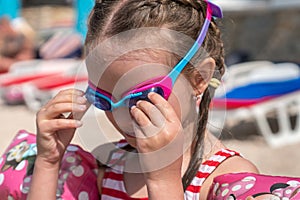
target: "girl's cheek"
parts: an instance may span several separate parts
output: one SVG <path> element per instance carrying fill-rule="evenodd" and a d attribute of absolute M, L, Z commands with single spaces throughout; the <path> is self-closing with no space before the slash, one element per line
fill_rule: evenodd
<path fill-rule="evenodd" d="M 190 84 L 190 83 L 185 77 L 181 75 L 175 84 L 171 95 L 168 101 L 173 107 L 179 118 L 182 122 L 188 120 L 190 119 L 188 118 L 194 118 L 194 120 L 197 116 L 197 112 L 196 109 L 197 107 L 196 102 L 194 96 L 193 98 L 194 91 Z"/>
<path fill-rule="evenodd" d="M 176 113 L 178 118 L 181 119 L 182 117 L 182 110 L 185 109 L 183 105 L 182 104 L 175 95 L 171 94 L 168 100 L 169 103 L 172 107 Z"/>
<path fill-rule="evenodd" d="M 179 118 L 182 123 L 186 121 L 197 121 L 195 120 L 197 117 L 197 110 L 198 106 L 196 104 L 195 98 L 193 98 L 191 94 L 187 94 L 185 93 L 181 95 L 183 96 L 177 95 L 171 94 L 171 95 L 168 100 L 168 101 L 171 105 L 176 113 L 178 118 Z"/>

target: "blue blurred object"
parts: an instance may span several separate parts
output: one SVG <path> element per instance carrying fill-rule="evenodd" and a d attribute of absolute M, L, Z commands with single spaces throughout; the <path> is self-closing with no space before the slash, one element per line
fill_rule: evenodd
<path fill-rule="evenodd" d="M 21 3 L 19 0 L 0 0 L 0 18 L 4 17 L 8 17 L 10 19 L 14 19 L 18 17 L 19 17 L 20 13 Z"/>
<path fill-rule="evenodd" d="M 226 93 L 226 95 L 222 97 L 224 98 L 241 99 L 255 99 L 265 97 L 270 97 L 275 96 L 282 95 L 299 90 L 300 90 L 300 77 L 295 79 L 278 81 L 263 82 L 251 83 L 247 85 L 235 88 L 232 90 Z"/>
<path fill-rule="evenodd" d="M 94 0 L 75 0 L 74 5 L 75 8 L 77 12 L 77 15 L 75 27 L 76 31 L 81 35 L 83 40 L 86 36 L 87 30 L 87 20 L 90 12 L 94 5 Z M 1 0 L 4 1 L 6 0 Z"/>

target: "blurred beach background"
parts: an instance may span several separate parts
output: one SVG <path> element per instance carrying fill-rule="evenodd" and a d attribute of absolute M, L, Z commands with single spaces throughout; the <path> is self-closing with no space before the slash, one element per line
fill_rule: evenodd
<path fill-rule="evenodd" d="M 224 9 L 224 18 L 221 23 L 226 52 L 226 62 L 229 68 L 234 65 L 256 61 L 266 61 L 274 63 L 292 63 L 299 67 L 300 59 L 300 44 L 299 40 L 300 30 L 300 5 L 298 0 L 281 1 L 277 0 L 214 0 Z M 295 100 L 292 108 L 287 111 L 292 114 L 288 116 L 289 121 L 293 124 L 291 130 L 292 134 L 282 137 L 278 134 L 270 134 L 274 138 L 279 135 L 279 144 L 273 145 L 268 141 L 268 137 L 262 134 L 257 118 L 252 116 L 252 110 L 244 109 L 242 116 L 234 109 L 224 111 L 226 119 L 224 126 L 216 125 L 218 130 L 223 129 L 220 137 L 228 147 L 239 151 L 248 159 L 257 165 L 260 171 L 265 174 L 300 177 L 300 155 L 298 151 L 300 147 L 299 130 L 300 117 L 299 90 L 295 88 L 293 92 Z M 78 19 L 87 19 L 79 14 L 80 6 L 84 6 L 80 0 L 76 2 L 59 0 L 52 1 L 24 0 L 18 14 L 12 18 L 22 17 L 34 33 L 34 47 L 39 47 L 54 34 L 58 32 L 64 33 L 75 29 L 83 39 L 85 32 L 85 22 Z M 23 99 L 9 99 L 6 87 L 1 84 L 0 89 L 1 98 L 0 103 L 0 152 L 4 152 L 18 130 L 24 129 L 32 133 L 36 133 L 35 120 L 37 106 L 30 107 Z M 9 71 L 0 75 L 0 84 L 10 76 Z M 43 97 L 45 101 L 57 91 L 55 91 Z M 80 62 L 80 56 L 71 55 L 73 59 Z M 275 100 L 271 105 L 284 102 L 285 96 L 282 101 Z M 273 119 L 282 115 L 277 113 L 269 118 Z M 19 93 L 19 88 L 8 92 L 13 96 L 15 90 Z M 81 143 L 80 138 L 76 137 L 73 142 Z M 4 8 L 0 5 L 0 14 L 4 12 Z M 272 128 L 277 123 L 270 122 Z M 300 77 L 300 73 L 294 75 Z M 44 100 L 38 103 L 45 103 Z M 91 9 L 89 5 L 86 9 Z M 270 73 L 268 77 L 273 77 Z M 258 110 L 263 108 L 258 106 Z M 280 126 L 280 121 L 276 126 Z"/>

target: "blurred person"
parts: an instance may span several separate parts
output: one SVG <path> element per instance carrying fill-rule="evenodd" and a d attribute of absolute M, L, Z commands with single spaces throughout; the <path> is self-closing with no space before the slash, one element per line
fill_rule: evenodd
<path fill-rule="evenodd" d="M 6 17 L 0 19 L 0 73 L 8 72 L 10 68 L 15 62 L 32 59 L 35 57 L 35 51 L 33 42 L 34 36 L 34 32 L 30 28 L 25 22 L 25 21 L 20 18 L 16 18 L 11 21 L 9 21 Z"/>

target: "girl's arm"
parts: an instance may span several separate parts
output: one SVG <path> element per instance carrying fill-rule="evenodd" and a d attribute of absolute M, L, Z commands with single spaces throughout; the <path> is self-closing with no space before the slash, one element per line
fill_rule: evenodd
<path fill-rule="evenodd" d="M 161 200 L 162 199 L 183 200 L 184 198 L 184 194 L 181 176 L 181 173 L 176 172 L 170 173 L 170 171 L 169 170 L 173 171 L 167 167 L 166 169 L 160 171 L 157 175 L 159 179 L 155 180 L 151 179 L 148 178 L 146 182 L 147 186 L 148 194 L 149 199 Z M 168 174 L 168 178 L 163 179 L 163 177 L 167 174 Z M 163 172 L 165 171 L 169 171 L 168 173 Z M 160 175 L 158 174 L 163 173 L 165 174 Z M 152 175 L 153 177 L 153 172 Z"/>
<path fill-rule="evenodd" d="M 40 158 L 38 156 L 35 162 L 34 171 L 30 188 L 30 191 L 27 198 L 29 200 L 41 199 L 46 200 L 56 200 L 56 195 L 57 187 L 58 183 L 59 163 L 51 164 L 47 163 Z"/>
<path fill-rule="evenodd" d="M 234 157 L 230 157 L 221 163 L 213 172 L 204 182 L 201 188 L 200 196 L 200 200 L 206 200 L 212 184 L 214 178 L 220 175 L 230 173 L 248 172 L 251 173 L 259 173 L 259 171 L 255 165 L 253 163 L 246 159 L 240 156 L 232 156 Z M 209 132 L 206 136 L 210 143 L 215 145 L 213 147 L 208 145 L 207 146 L 208 149 L 206 151 L 211 148 L 211 154 L 210 156 L 221 149 L 227 148 L 222 142 Z"/>
<path fill-rule="evenodd" d="M 184 195 L 181 177 L 181 173 L 183 154 L 183 144 L 184 140 L 182 127 L 177 115 L 172 106 L 162 97 L 158 94 L 154 93 L 150 93 L 148 96 L 152 103 L 145 101 L 139 101 L 136 106 L 131 108 L 131 113 L 136 122 L 135 126 L 136 148 L 140 154 L 139 156 L 141 167 L 144 172 L 148 193 L 149 199 L 169 200 L 170 199 L 180 200 L 184 199 Z"/>
<path fill-rule="evenodd" d="M 37 155 L 30 190 L 28 196 L 28 200 L 55 200 L 58 181 L 58 175 L 61 161 L 67 147 L 70 143 L 74 135 L 76 129 L 82 125 L 81 121 L 74 119 L 71 114 L 68 118 L 64 117 L 63 113 L 78 113 L 79 116 L 84 113 L 87 108 L 86 99 L 83 97 L 84 93 L 78 90 L 70 89 L 62 91 L 46 104 L 37 114 Z"/>

